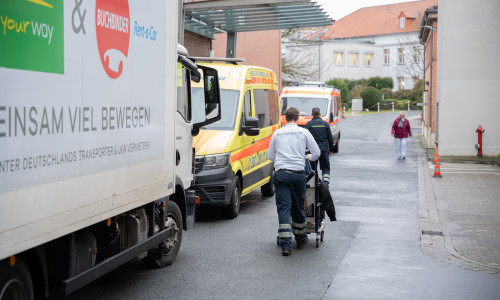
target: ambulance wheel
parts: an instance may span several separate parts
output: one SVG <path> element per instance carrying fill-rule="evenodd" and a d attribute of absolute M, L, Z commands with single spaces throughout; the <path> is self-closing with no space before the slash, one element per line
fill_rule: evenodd
<path fill-rule="evenodd" d="M 7 264 L 7 260 L 4 261 L 0 267 L 0 299 L 18 299 L 29 300 L 34 299 L 34 294 L 33 285 L 28 266 L 24 262 L 23 260 L 16 256 L 15 261 L 15 265 L 11 266 Z"/>
<path fill-rule="evenodd" d="M 149 251 L 148 255 L 141 261 L 147 266 L 155 268 L 165 267 L 171 265 L 175 260 L 181 246 L 183 230 L 182 228 L 183 224 L 182 215 L 178 205 L 174 201 L 170 200 L 167 206 L 167 214 L 165 222 L 165 228 L 173 227 L 174 231 L 174 236 L 170 239 L 166 240 L 153 251 Z"/>
<path fill-rule="evenodd" d="M 267 183 L 261 187 L 261 191 L 262 195 L 267 197 L 274 196 L 275 191 L 273 181 L 272 183 L 272 178 L 271 176 L 268 183 Z"/>
<path fill-rule="evenodd" d="M 233 191 L 231 195 L 231 200 L 229 204 L 224 209 L 224 214 L 227 218 L 232 219 L 236 218 L 238 216 L 240 207 L 241 198 L 240 181 L 238 176 L 235 176 L 234 180 L 233 181 Z"/>
<path fill-rule="evenodd" d="M 337 153 L 339 152 L 339 148 L 340 136 L 339 139 L 338 138 L 337 142 L 333 148 L 333 152 L 332 150 L 333 153 Z"/>

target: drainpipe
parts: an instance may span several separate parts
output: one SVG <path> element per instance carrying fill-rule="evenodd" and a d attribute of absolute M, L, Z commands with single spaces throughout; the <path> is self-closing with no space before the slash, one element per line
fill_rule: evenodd
<path fill-rule="evenodd" d="M 431 41 L 431 45 L 430 62 L 430 75 L 429 96 L 429 125 L 432 130 L 432 102 L 433 96 L 432 98 L 433 82 L 433 51 L 434 47 L 433 46 L 434 42 L 433 44 L 434 37 L 433 39 L 434 31 L 437 29 L 433 27 L 428 25 L 425 25 L 421 28 L 426 28 L 430 30 L 431 34 L 430 37 Z M 438 123 L 437 122 L 437 109 L 438 103 L 436 103 L 436 115 L 435 136 L 435 141 L 438 141 L 437 128 Z M 424 73 L 424 87 L 425 85 L 425 71 Z"/>
<path fill-rule="evenodd" d="M 425 68 L 426 70 L 425 66 L 426 50 L 426 46 L 424 42 L 420 39 L 420 44 L 424 45 L 423 46 L 424 56 L 423 54 L 424 59 L 424 63 L 423 82 L 423 89 L 422 93 L 423 101 L 423 110 L 424 110 L 422 114 L 424 118 L 422 126 L 423 127 L 422 130 L 424 130 L 425 126 L 425 120 L 426 114 L 425 116 L 425 111 L 427 100 L 427 99 L 425 96 L 426 91 L 425 86 L 425 73 L 426 75 Z"/>

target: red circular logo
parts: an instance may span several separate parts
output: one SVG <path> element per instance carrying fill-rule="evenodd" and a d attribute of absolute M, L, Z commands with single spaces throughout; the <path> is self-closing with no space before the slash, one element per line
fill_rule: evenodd
<path fill-rule="evenodd" d="M 128 0 L 116 0 L 112 1 L 104 0 L 96 0 L 96 36 L 100 59 L 106 73 L 110 78 L 115 79 L 119 77 L 122 73 L 124 68 L 124 64 L 128 55 L 130 35 L 130 20 Z"/>

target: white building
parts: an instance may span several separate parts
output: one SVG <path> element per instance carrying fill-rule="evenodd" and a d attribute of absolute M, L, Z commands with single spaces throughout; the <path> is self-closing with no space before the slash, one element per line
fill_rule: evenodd
<path fill-rule="evenodd" d="M 394 90 L 401 89 L 412 89 L 415 80 L 423 78 L 423 47 L 420 43 L 418 37 L 421 19 L 425 10 L 437 4 L 437 0 L 424 0 L 411 2 L 362 8 L 307 37 L 307 42 L 300 44 L 286 44 L 284 58 L 292 60 L 298 56 L 302 61 L 306 61 L 309 68 L 309 78 L 303 79 L 310 81 L 325 81 L 335 77 L 351 79 L 369 78 L 374 76 L 389 77 L 393 78 Z"/>

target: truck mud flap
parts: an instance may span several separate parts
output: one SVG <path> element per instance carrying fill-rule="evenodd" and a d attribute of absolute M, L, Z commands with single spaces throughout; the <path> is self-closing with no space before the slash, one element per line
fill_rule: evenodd
<path fill-rule="evenodd" d="M 195 222 L 196 201 L 196 194 L 195 190 L 186 190 L 186 229 L 189 229 L 193 227 Z"/>

